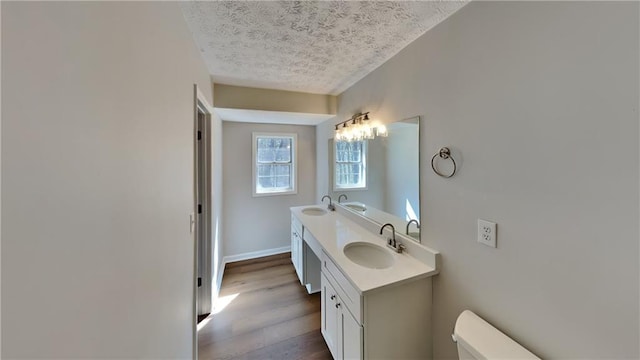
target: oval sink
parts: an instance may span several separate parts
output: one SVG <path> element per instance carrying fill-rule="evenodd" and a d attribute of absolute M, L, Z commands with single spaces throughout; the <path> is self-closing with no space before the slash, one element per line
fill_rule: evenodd
<path fill-rule="evenodd" d="M 343 250 L 345 256 L 355 263 L 362 266 L 373 269 L 384 269 L 390 267 L 394 264 L 394 259 L 390 252 L 380 246 L 365 242 L 354 242 L 346 245 Z"/>
<path fill-rule="evenodd" d="M 306 215 L 316 216 L 320 216 L 326 214 L 327 212 L 327 210 L 321 208 L 313 207 L 309 207 L 311 208 L 306 208 L 302 210 L 302 213 Z"/>
<path fill-rule="evenodd" d="M 364 204 L 354 203 L 348 203 L 343 205 L 353 210 L 358 211 L 366 211 L 366 207 Z"/>

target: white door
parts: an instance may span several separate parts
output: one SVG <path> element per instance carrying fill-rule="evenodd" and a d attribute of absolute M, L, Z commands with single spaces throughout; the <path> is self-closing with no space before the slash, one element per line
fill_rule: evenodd
<path fill-rule="evenodd" d="M 358 360 L 362 359 L 363 353 L 363 328 L 355 319 L 346 308 L 341 308 L 340 316 L 341 324 L 341 342 L 342 358 L 348 360 Z"/>
<path fill-rule="evenodd" d="M 321 311 L 322 317 L 321 332 L 334 359 L 340 359 L 338 348 L 338 307 L 336 306 L 338 299 L 336 292 L 323 274 L 321 276 Z"/>

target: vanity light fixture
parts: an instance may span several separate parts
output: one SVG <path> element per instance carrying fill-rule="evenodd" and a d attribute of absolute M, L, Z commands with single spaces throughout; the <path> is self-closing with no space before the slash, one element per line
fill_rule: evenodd
<path fill-rule="evenodd" d="M 380 137 L 386 137 L 388 136 L 388 132 L 386 127 L 385 125 L 381 125 L 376 128 L 376 135 Z"/>
<path fill-rule="evenodd" d="M 361 141 L 365 139 L 375 139 L 376 133 L 380 134 L 380 131 L 373 127 L 369 122 L 369 112 L 364 113 L 359 113 L 344 121 L 335 125 L 335 135 L 334 137 L 336 141 Z M 383 124 L 380 126 L 385 129 L 384 133 L 386 134 L 386 129 Z M 381 136 L 387 136 L 385 135 L 378 135 Z"/>

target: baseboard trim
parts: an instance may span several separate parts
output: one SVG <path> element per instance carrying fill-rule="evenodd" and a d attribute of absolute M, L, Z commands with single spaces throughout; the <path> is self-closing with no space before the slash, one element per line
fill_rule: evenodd
<path fill-rule="evenodd" d="M 291 246 L 286 246 L 284 247 L 276 248 L 258 251 L 240 254 L 227 256 L 223 257 L 223 264 L 246 260 L 258 258 L 273 255 L 289 252 L 291 251 Z"/>

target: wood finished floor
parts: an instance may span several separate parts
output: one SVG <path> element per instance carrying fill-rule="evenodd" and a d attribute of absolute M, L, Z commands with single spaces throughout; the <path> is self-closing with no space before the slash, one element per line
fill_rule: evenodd
<path fill-rule="evenodd" d="M 220 313 L 211 316 L 206 324 L 198 333 L 198 350 L 200 359 L 333 359 L 320 333 L 321 317 L 320 309 L 321 305 L 320 293 L 309 295 L 299 282 L 290 259 L 290 252 L 263 258 L 227 264 L 225 269 L 220 297 L 238 294 Z"/>

